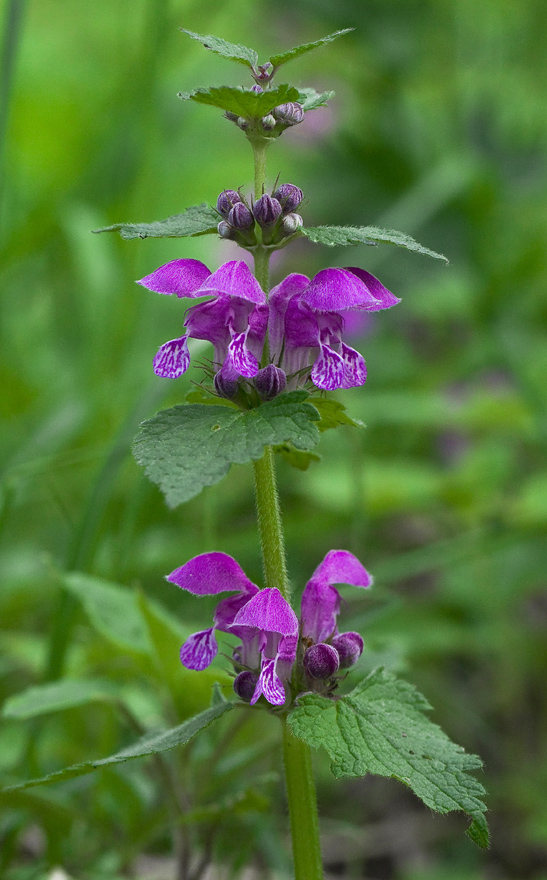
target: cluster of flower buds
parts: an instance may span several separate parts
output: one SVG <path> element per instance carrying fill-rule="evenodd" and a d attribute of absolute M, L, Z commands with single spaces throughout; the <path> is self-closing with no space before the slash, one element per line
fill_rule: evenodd
<path fill-rule="evenodd" d="M 262 243 L 267 244 L 276 244 L 294 234 L 303 224 L 302 217 L 294 211 L 304 198 L 301 188 L 291 184 L 282 184 L 270 195 L 265 193 L 253 204 L 249 204 L 240 193 L 234 190 L 225 190 L 218 196 L 217 209 L 222 218 L 218 225 L 218 233 L 222 238 L 234 240 L 243 247 L 253 247 L 257 242 L 255 223 L 262 229 Z"/>
<path fill-rule="evenodd" d="M 300 124 L 304 119 L 305 112 L 302 105 L 297 102 L 288 102 L 274 107 L 271 112 L 257 120 L 252 120 L 229 111 L 224 112 L 225 117 L 236 124 L 244 132 L 256 131 L 264 137 L 277 137 L 288 128 Z M 263 93 L 263 89 L 258 83 L 250 89 L 256 93 Z M 266 72 L 263 77 L 264 81 L 269 80 L 269 76 Z"/>

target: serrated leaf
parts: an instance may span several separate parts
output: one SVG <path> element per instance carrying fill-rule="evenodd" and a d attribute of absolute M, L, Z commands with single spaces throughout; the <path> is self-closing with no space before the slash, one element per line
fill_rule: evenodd
<path fill-rule="evenodd" d="M 321 417 L 317 425 L 320 432 L 337 427 L 340 425 L 348 425 L 356 427 L 366 427 L 360 420 L 353 419 L 346 413 L 346 408 L 341 402 L 328 398 L 314 398 L 313 402 Z"/>
<path fill-rule="evenodd" d="M 134 443 L 133 451 L 137 462 L 143 466 L 149 478 L 162 489 L 169 507 L 175 507 L 195 496 L 206 486 L 215 485 L 228 471 L 232 463 L 242 464 L 261 458 L 265 446 L 291 441 L 298 449 L 309 449 L 319 441 L 319 431 L 314 423 L 317 419 L 317 410 L 306 400 L 308 396 L 305 391 L 294 391 L 280 396 L 252 410 L 242 411 L 220 406 L 180 405 L 161 412 L 141 425 L 141 429 Z"/>
<path fill-rule="evenodd" d="M 184 100 L 192 100 L 198 103 L 210 105 L 245 118 L 258 118 L 266 115 L 277 106 L 284 103 L 298 101 L 299 95 L 298 89 L 287 84 L 283 84 L 274 89 L 258 93 L 239 87 L 222 86 L 205 89 L 199 89 L 186 93 L 179 93 L 178 97 Z"/>
<path fill-rule="evenodd" d="M 466 771 L 481 768 L 482 763 L 477 756 L 468 754 L 450 740 L 442 730 L 422 713 L 431 708 L 423 696 L 410 685 L 379 669 L 373 672 L 348 695 L 335 700 L 316 695 L 303 696 L 287 719 L 294 734 L 314 748 L 325 747 L 331 759 L 331 771 L 336 778 L 347 776 L 362 776 L 368 773 L 395 778 L 409 786 L 426 805 L 440 813 L 458 810 L 466 812 L 473 821 L 467 833 L 479 846 L 488 847 L 488 829 L 484 814 L 486 807 L 480 799 L 485 793 L 482 785 Z"/>
<path fill-rule="evenodd" d="M 117 699 L 118 695 L 116 687 L 110 682 L 97 679 L 64 679 L 60 681 L 34 686 L 7 699 L 2 708 L 2 716 L 6 718 L 19 719 L 26 719 L 61 710 L 99 701 L 112 701 Z"/>
<path fill-rule="evenodd" d="M 335 91 L 327 91 L 320 93 L 311 88 L 301 88 L 299 91 L 299 102 L 304 110 L 305 111 L 309 111 L 317 108 L 321 106 L 326 106 L 327 101 L 331 100 L 335 95 Z"/>
<path fill-rule="evenodd" d="M 149 734 L 130 746 L 109 757 L 93 761 L 89 761 L 74 765 L 40 778 L 36 778 L 3 789 L 4 792 L 12 791 L 60 781 L 91 772 L 98 769 L 137 758 L 166 751 L 185 744 L 199 732 L 233 708 L 233 704 L 228 702 L 218 704 L 207 709 L 198 715 L 169 730 Z"/>
<path fill-rule="evenodd" d="M 270 57 L 270 61 L 274 68 L 276 68 L 285 63 L 318 47 L 333 41 L 340 36 L 348 33 L 354 30 L 354 28 L 348 28 L 332 33 L 323 38 L 316 41 L 300 45 L 287 51 Z"/>
<path fill-rule="evenodd" d="M 151 645 L 146 624 L 139 609 L 138 596 L 135 591 L 83 573 L 74 572 L 63 576 L 63 585 L 81 601 L 92 624 L 98 632 L 124 650 L 143 655 L 150 655 Z"/>
<path fill-rule="evenodd" d="M 445 256 L 421 245 L 410 236 L 395 230 L 386 230 L 371 226 L 364 227 L 320 226 L 318 227 L 302 227 L 300 231 L 312 242 L 333 246 L 343 246 L 361 243 L 373 245 L 379 242 L 391 244 L 444 261 L 449 262 Z"/>
<path fill-rule="evenodd" d="M 234 44 L 217 37 L 210 35 L 201 35 L 180 27 L 181 31 L 202 44 L 207 49 L 217 54 L 243 64 L 248 67 L 253 68 L 258 64 L 258 55 L 254 50 L 239 44 Z"/>
<path fill-rule="evenodd" d="M 181 213 L 171 216 L 164 220 L 147 223 L 120 223 L 92 231 L 96 234 L 111 231 L 119 231 L 122 238 L 128 240 L 137 238 L 144 239 L 150 237 L 156 238 L 169 237 L 190 237 L 208 234 L 216 233 L 219 220 L 219 216 L 215 210 L 205 203 L 196 206 L 192 206 Z"/>
<path fill-rule="evenodd" d="M 289 443 L 274 445 L 274 452 L 280 455 L 292 466 L 303 471 L 307 470 L 312 461 L 321 461 L 321 456 L 315 453 L 296 449 L 293 445 Z"/>
<path fill-rule="evenodd" d="M 239 407 L 231 400 L 224 398 L 220 398 L 214 394 L 209 392 L 201 386 L 198 387 L 188 392 L 185 396 L 186 403 L 193 404 L 224 406 L 232 409 L 239 410 Z"/>

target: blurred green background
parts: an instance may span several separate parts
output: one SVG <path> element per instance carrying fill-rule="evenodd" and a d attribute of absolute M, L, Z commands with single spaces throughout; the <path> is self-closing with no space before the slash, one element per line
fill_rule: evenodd
<path fill-rule="evenodd" d="M 361 629 L 367 645 L 361 668 L 383 663 L 416 683 L 435 707 L 433 718 L 458 742 L 484 758 L 493 838 L 492 850 L 480 853 L 466 838 L 464 816 L 435 817 L 397 782 L 373 779 L 333 782 L 324 755 L 316 757 L 328 876 L 390 880 L 547 879 L 546 631 L 547 422 L 546 267 L 547 208 L 545 3 L 541 0 L 292 0 L 207 3 L 178 0 L 96 0 L 91 4 L 49 0 L 5 0 L 0 125 L 0 270 L 2 309 L 0 365 L 1 481 L 0 697 L 5 698 L 58 677 L 99 679 L 117 694 L 44 713 L 37 705 L 4 718 L 0 731 L 0 770 L 6 783 L 111 753 L 151 726 L 173 724 L 209 703 L 214 675 L 184 673 L 176 655 L 183 633 L 204 627 L 213 605 L 181 595 L 162 577 L 196 553 L 218 548 L 235 556 L 253 580 L 261 581 L 250 468 L 236 467 L 222 483 L 173 512 L 130 457 L 129 444 L 141 419 L 184 399 L 197 370 L 174 382 L 154 378 L 150 363 L 160 343 L 181 333 L 184 305 L 136 286 L 133 281 L 175 257 L 195 257 L 215 268 L 235 252 L 217 239 L 123 241 L 116 236 L 91 236 L 89 230 L 115 222 L 157 220 L 252 181 L 251 152 L 240 132 L 213 109 L 179 102 L 176 91 L 226 83 L 248 85 L 245 70 L 208 53 L 177 30 L 181 27 L 254 46 L 262 57 L 348 26 L 355 32 L 290 64 L 279 81 L 336 90 L 336 98 L 270 148 L 269 179 L 298 184 L 305 191 L 304 222 L 397 227 L 450 258 L 449 266 L 387 246 L 330 250 L 302 242 L 278 255 L 273 280 L 292 270 L 311 274 L 329 265 L 358 265 L 378 275 L 403 303 L 373 319 L 353 342 L 365 355 L 370 375 L 364 387 L 338 397 L 368 428 L 326 432 L 318 449 L 323 458 L 304 473 L 279 463 L 290 572 L 298 593 L 328 548 L 354 550 L 375 576 L 375 588 L 365 599 L 348 590 L 343 627 Z M 159 767 L 145 760 L 2 800 L 0 874 L 8 880 L 37 880 L 58 864 L 74 878 L 173 877 L 172 841 L 192 880 L 198 880 L 212 860 L 237 877 L 248 861 L 263 875 L 289 876 L 290 863 L 276 732 L 265 720 L 260 731 L 243 721 L 220 726 L 168 762 L 180 775 L 184 817 L 170 816 Z"/>

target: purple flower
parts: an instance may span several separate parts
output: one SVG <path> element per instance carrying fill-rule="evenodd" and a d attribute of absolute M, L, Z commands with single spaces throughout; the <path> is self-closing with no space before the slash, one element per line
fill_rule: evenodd
<path fill-rule="evenodd" d="M 311 281 L 304 275 L 292 274 L 272 290 L 269 301 L 269 319 L 268 328 L 271 358 L 289 376 L 293 375 L 293 387 L 310 378 L 317 387 L 328 390 L 358 386 L 364 384 L 366 377 L 366 368 L 363 356 L 343 342 L 344 318 L 342 313 L 350 310 L 374 311 L 395 305 L 399 300 L 372 275 L 358 268 L 345 269 L 329 268 L 319 272 Z"/>
<path fill-rule="evenodd" d="M 347 550 L 330 550 L 316 569 L 304 589 L 301 604 L 301 636 L 308 644 L 316 644 L 327 642 L 338 635 L 337 620 L 341 604 L 341 596 L 333 584 L 349 584 L 356 587 L 367 588 L 371 586 L 373 581 L 371 576 L 357 558 Z"/>
<path fill-rule="evenodd" d="M 154 370 L 157 375 L 169 378 L 178 378 L 188 369 L 190 358 L 187 342 L 188 337 L 210 341 L 214 347 L 214 362 L 217 370 L 222 369 L 224 379 L 236 380 L 240 375 L 251 379 L 258 371 L 267 325 L 266 296 L 244 261 L 229 261 L 212 274 L 204 264 L 194 259 L 174 260 L 137 282 L 158 293 L 194 298 L 212 295 L 212 299 L 195 305 L 187 311 L 185 321 L 187 333 L 162 345 L 154 359 Z"/>
<path fill-rule="evenodd" d="M 214 630 L 235 634 L 241 641 L 233 650 L 232 661 L 236 674 L 234 689 L 239 698 L 254 705 L 262 695 L 273 706 L 283 706 L 291 699 L 291 690 L 295 696 L 312 686 L 315 691 L 329 693 L 337 684 L 337 669 L 344 670 L 356 663 L 363 651 L 363 640 L 357 632 L 339 633 L 336 625 L 342 599 L 333 584 L 344 583 L 363 588 L 372 585 L 372 578 L 356 557 L 344 550 L 331 550 L 312 575 L 303 592 L 300 624 L 293 610 L 277 588 L 257 589 L 233 558 L 221 552 L 206 553 L 194 558 L 167 576 L 167 580 L 196 595 L 209 595 L 234 591 L 234 595 L 220 601 L 214 612 L 213 626 L 190 636 L 180 650 L 180 661 L 190 670 L 204 670 L 218 653 Z"/>
<path fill-rule="evenodd" d="M 181 648 L 180 655 L 181 662 L 186 668 L 200 671 L 208 667 L 218 652 L 218 648 L 214 633 L 215 629 L 227 633 L 239 610 L 258 592 L 258 587 L 250 581 L 236 561 L 227 554 L 220 552 L 211 552 L 195 557 L 169 574 L 166 579 L 179 587 L 199 596 L 235 591 L 235 595 L 220 601 L 214 613 L 214 625 L 208 629 L 195 633 L 188 638 Z"/>

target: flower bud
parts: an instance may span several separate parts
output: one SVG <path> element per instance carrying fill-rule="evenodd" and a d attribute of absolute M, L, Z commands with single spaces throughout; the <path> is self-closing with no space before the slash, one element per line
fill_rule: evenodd
<path fill-rule="evenodd" d="M 242 200 L 240 195 L 237 191 L 231 190 L 224 190 L 219 196 L 217 200 L 217 209 L 222 216 L 226 218 L 234 205 L 243 201 Z"/>
<path fill-rule="evenodd" d="M 237 124 L 240 129 L 244 131 L 248 130 L 249 126 L 249 122 L 245 117 L 239 116 L 237 119 Z"/>
<path fill-rule="evenodd" d="M 283 220 L 281 226 L 281 230 L 286 236 L 294 234 L 295 232 L 303 226 L 303 219 L 299 214 L 295 213 L 289 213 Z"/>
<path fill-rule="evenodd" d="M 364 643 L 360 634 L 356 632 L 347 632 L 336 635 L 332 640 L 332 646 L 337 650 L 340 660 L 340 668 L 345 669 L 354 665 L 359 659 L 363 651 Z"/>
<path fill-rule="evenodd" d="M 284 214 L 288 214 L 296 209 L 303 199 L 303 191 L 298 187 L 291 184 L 281 184 L 273 194 L 273 198 L 277 199 L 281 204 Z"/>
<path fill-rule="evenodd" d="M 257 71 L 253 75 L 256 80 L 268 82 L 273 74 L 269 72 L 271 67 L 272 69 L 272 64 L 269 62 L 267 62 L 263 65 L 259 65 Z"/>
<path fill-rule="evenodd" d="M 338 652 L 335 648 L 328 644 L 323 643 L 310 646 L 304 654 L 303 663 L 306 674 L 311 678 L 321 680 L 328 679 L 337 672 L 340 664 Z"/>
<path fill-rule="evenodd" d="M 254 217 L 261 227 L 267 227 L 275 225 L 282 212 L 281 204 L 275 199 L 265 194 L 258 199 L 254 205 L 253 209 Z"/>
<path fill-rule="evenodd" d="M 269 132 L 274 130 L 277 123 L 275 118 L 272 114 L 268 114 L 268 115 L 261 118 L 260 123 L 263 130 Z"/>
<path fill-rule="evenodd" d="M 244 670 L 237 675 L 234 681 L 233 686 L 236 695 L 242 700 L 246 702 L 250 702 L 253 696 L 258 680 L 258 676 L 249 670 Z"/>
<path fill-rule="evenodd" d="M 224 116 L 227 119 L 232 122 L 237 123 L 239 118 L 238 115 L 230 111 L 225 111 Z"/>
<path fill-rule="evenodd" d="M 271 400 L 284 391 L 287 385 L 285 372 L 273 364 L 269 364 L 268 366 L 258 371 L 254 379 L 255 388 L 262 399 L 267 400 Z"/>
<path fill-rule="evenodd" d="M 231 225 L 227 222 L 223 220 L 224 221 L 220 221 L 217 227 L 218 233 L 221 238 L 227 239 L 231 239 L 235 236 L 235 231 Z"/>
<path fill-rule="evenodd" d="M 272 110 L 274 117 L 287 126 L 292 126 L 301 123 L 304 118 L 304 111 L 301 105 L 296 102 L 290 102 L 279 105 Z"/>
<path fill-rule="evenodd" d="M 223 376 L 222 371 L 220 371 L 215 374 L 213 381 L 214 386 L 217 396 L 228 399 L 234 398 L 238 392 L 239 388 L 239 380 L 230 380 Z"/>
<path fill-rule="evenodd" d="M 239 201 L 231 209 L 228 215 L 228 222 L 235 230 L 247 230 L 254 226 L 254 219 L 252 213 L 243 202 Z"/>
<path fill-rule="evenodd" d="M 258 84 L 256 84 L 252 86 L 250 90 L 251 91 L 255 93 L 261 93 L 263 92 L 263 88 Z"/>

